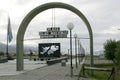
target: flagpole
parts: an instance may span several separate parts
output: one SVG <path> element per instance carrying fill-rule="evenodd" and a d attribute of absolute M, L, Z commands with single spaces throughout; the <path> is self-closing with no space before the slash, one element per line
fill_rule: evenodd
<path fill-rule="evenodd" d="M 7 35 L 7 46 L 6 46 L 6 55 L 8 59 L 9 53 L 8 53 L 8 35 Z M 8 31 L 7 31 L 8 32 Z M 8 33 L 7 34 L 8 34 Z"/>
<path fill-rule="evenodd" d="M 7 27 L 7 41 L 6 50 L 6 54 L 7 60 L 9 56 L 8 49 L 8 24 Z M 8 18 L 9 20 L 9 16 L 8 14 Z M 9 22 L 8 21 L 8 23 L 9 23 Z"/>
<path fill-rule="evenodd" d="M 11 43 L 13 36 L 12 35 L 11 24 L 10 20 L 10 16 L 8 14 L 8 19 L 7 32 L 7 41 L 6 52 L 6 56 L 8 60 L 11 60 L 12 58 L 9 54 L 8 49 L 9 45 L 8 45 L 10 41 Z"/>

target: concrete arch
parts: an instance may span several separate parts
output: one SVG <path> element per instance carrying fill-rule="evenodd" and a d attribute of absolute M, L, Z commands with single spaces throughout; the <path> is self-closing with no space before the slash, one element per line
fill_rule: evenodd
<path fill-rule="evenodd" d="M 39 6 L 35 8 L 27 14 L 25 18 L 23 20 L 19 27 L 19 31 L 18 29 L 16 44 L 17 42 L 16 47 L 17 58 L 16 67 L 17 71 L 20 71 L 24 69 L 24 67 L 23 62 L 24 64 L 23 59 L 23 52 L 24 54 L 23 49 L 23 41 L 25 32 L 28 25 L 33 18 L 38 14 L 43 11 L 48 10 L 46 9 L 57 8 L 63 8 L 71 11 L 80 17 L 86 25 L 89 32 L 90 42 L 90 47 L 91 61 L 91 66 L 93 66 L 93 36 L 91 27 L 87 19 L 86 18 L 79 10 L 72 6 L 71 5 L 59 2 L 50 2 L 52 3 L 47 3 Z"/>

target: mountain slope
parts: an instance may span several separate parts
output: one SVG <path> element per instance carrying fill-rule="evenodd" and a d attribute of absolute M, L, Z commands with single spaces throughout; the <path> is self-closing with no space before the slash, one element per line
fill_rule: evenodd
<path fill-rule="evenodd" d="M 33 46 L 24 46 L 24 51 L 25 53 L 29 53 L 30 48 L 31 50 L 36 52 L 38 50 Z M 11 53 L 16 53 L 16 45 L 15 44 L 13 45 L 9 45 L 8 48 L 8 52 Z M 0 52 L 4 52 L 5 54 L 6 50 L 6 45 L 0 42 Z"/>

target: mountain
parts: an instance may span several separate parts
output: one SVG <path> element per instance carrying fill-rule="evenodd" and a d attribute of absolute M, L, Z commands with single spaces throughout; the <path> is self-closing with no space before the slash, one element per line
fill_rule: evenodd
<path fill-rule="evenodd" d="M 6 45 L 0 42 L 0 52 L 6 52 Z"/>
<path fill-rule="evenodd" d="M 35 52 L 39 51 L 33 46 L 26 45 L 28 46 L 24 46 L 24 51 L 25 53 L 29 53 L 30 49 L 34 52 Z M 8 50 L 9 53 L 16 53 L 16 45 L 15 44 L 13 45 L 9 45 Z M 6 50 L 6 44 L 0 42 L 0 52 L 4 52 L 5 54 Z"/>
<path fill-rule="evenodd" d="M 99 50 L 101 51 L 96 51 L 95 50 L 94 55 L 97 55 L 104 54 L 104 50 Z"/>

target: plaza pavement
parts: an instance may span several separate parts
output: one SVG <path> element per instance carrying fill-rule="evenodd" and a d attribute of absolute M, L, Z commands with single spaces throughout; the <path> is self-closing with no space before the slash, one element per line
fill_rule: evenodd
<path fill-rule="evenodd" d="M 5 67 L 9 70 L 7 71 L 7 70 L 5 71 L 8 72 L 9 72 L 9 76 L 8 73 L 6 76 L 5 73 L 5 72 L 3 72 L 1 71 L 2 69 L 0 66 L 1 69 L 0 70 L 1 73 L 4 73 L 4 74 L 4 75 L 0 75 L 0 80 L 78 80 L 78 78 L 79 77 L 75 76 L 71 77 L 70 74 L 70 65 L 69 63 L 71 62 L 67 62 L 66 66 L 61 66 L 61 63 L 56 64 L 49 66 L 46 65 L 45 62 L 37 61 L 27 61 L 26 59 L 25 64 L 25 70 L 23 71 L 15 71 L 15 64 L 14 66 L 12 69 L 12 64 L 7 67 Z M 73 62 L 73 68 L 74 66 L 73 70 L 73 74 L 76 75 L 77 75 L 79 71 L 79 67 L 77 70 L 75 67 L 74 63 Z M 87 80 L 89 79 L 81 78 L 79 80 Z M 9 61 L 8 63 L 4 63 L 0 64 L 0 65 L 4 64 L 8 64 L 9 63 L 10 65 Z M 13 62 L 10 63 L 16 64 L 15 63 L 15 62 L 14 60 Z M 5 69 L 4 67 L 3 70 L 4 69 Z"/>

